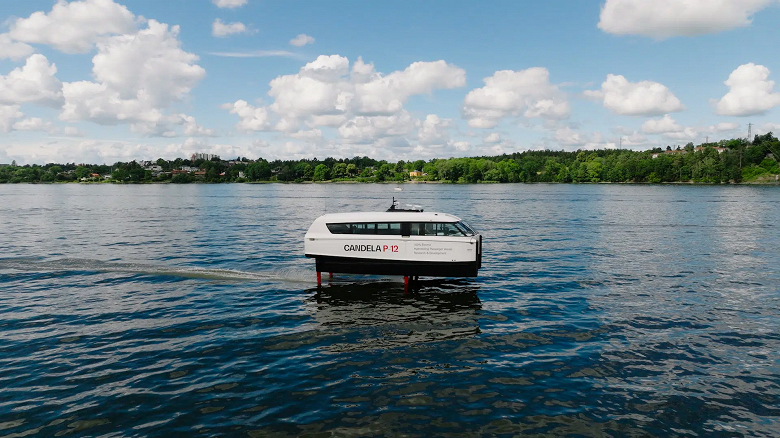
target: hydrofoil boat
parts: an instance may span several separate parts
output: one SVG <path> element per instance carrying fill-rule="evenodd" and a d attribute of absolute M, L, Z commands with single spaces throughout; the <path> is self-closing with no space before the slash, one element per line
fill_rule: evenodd
<path fill-rule="evenodd" d="M 400 208 L 394 198 L 393 203 L 387 211 L 327 214 L 318 218 L 313 222 L 305 236 L 305 256 L 315 259 L 319 283 L 321 272 L 378 275 L 397 275 L 414 278 L 421 276 L 430 277 L 477 277 L 482 257 L 482 236 L 459 217 L 446 213 L 426 212 L 420 207 Z"/>

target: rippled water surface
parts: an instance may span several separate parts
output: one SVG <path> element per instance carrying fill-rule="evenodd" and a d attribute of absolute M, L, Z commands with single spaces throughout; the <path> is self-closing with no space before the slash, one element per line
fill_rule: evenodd
<path fill-rule="evenodd" d="M 2 185 L 0 193 L 0 436 L 302 436 L 476 436 L 780 436 L 780 189 L 769 187 L 697 187 L 586 185 L 406 185 L 400 194 L 387 185 L 141 185 Z M 405 296 L 401 278 L 337 276 L 317 294 L 313 261 L 303 257 L 302 238 L 311 221 L 324 212 L 384 209 L 394 194 L 432 210 L 461 215 L 485 235 L 485 259 L 478 280 L 425 280 L 419 290 Z"/>

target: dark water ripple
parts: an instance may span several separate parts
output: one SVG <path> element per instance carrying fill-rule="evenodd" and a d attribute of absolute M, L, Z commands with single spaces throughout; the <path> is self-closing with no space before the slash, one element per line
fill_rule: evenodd
<path fill-rule="evenodd" d="M 674 436 L 757 437 L 780 436 L 780 201 L 775 188 L 733 187 L 566 186 L 550 185 L 405 186 L 403 197 L 430 209 L 460 214 L 486 235 L 485 267 L 476 281 L 430 280 L 408 296 L 398 278 L 338 278 L 317 293 L 312 262 L 302 257 L 302 236 L 311 221 L 322 212 L 381 209 L 394 194 L 390 186 L 307 185 L 151 186 L 0 186 L 0 437 L 45 436 L 476 436 Z"/>

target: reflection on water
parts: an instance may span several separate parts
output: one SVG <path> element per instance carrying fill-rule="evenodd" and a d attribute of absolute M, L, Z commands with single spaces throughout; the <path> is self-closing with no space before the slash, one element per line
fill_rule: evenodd
<path fill-rule="evenodd" d="M 458 214 L 485 234 L 485 253 L 479 279 L 426 281 L 407 295 L 399 278 L 338 277 L 317 289 L 313 260 L 302 257 L 302 238 L 311 220 L 325 212 L 383 209 L 392 195 L 391 185 L 300 185 L 84 186 L 76 185 L 0 186 L 0 358 L 0 437 L 75 436 L 571 436 L 575 437 L 670 436 L 780 436 L 780 272 L 776 263 L 780 255 L 780 191 L 753 187 L 689 187 L 594 185 L 405 185 L 403 201 Z"/>
<path fill-rule="evenodd" d="M 472 338 L 480 333 L 478 321 L 481 304 L 477 294 L 479 287 L 466 281 L 443 280 L 422 280 L 410 293 L 404 293 L 403 288 L 388 282 L 364 282 L 349 284 L 337 284 L 309 290 L 312 295 L 305 306 L 316 322 L 319 330 L 353 330 L 347 341 L 327 346 L 328 350 L 336 352 L 365 349 L 383 349 L 418 345 L 424 343 Z"/>

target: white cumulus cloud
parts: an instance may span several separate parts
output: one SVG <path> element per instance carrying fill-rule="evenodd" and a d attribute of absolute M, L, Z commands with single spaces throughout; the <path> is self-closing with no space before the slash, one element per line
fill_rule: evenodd
<path fill-rule="evenodd" d="M 18 60 L 23 59 L 34 53 L 34 49 L 27 44 L 19 42 L 13 41 L 7 32 L 3 34 L 0 34 L 0 59 L 5 59 Z"/>
<path fill-rule="evenodd" d="M 98 45 L 99 52 L 93 59 L 93 72 L 96 79 L 121 93 L 123 97 L 137 98 L 145 94 L 155 105 L 166 105 L 183 97 L 205 76 L 205 70 L 196 64 L 199 58 L 195 55 L 182 50 L 178 39 L 179 27 L 150 20 L 147 28 L 132 35 L 123 35 L 110 38 L 107 42 Z"/>
<path fill-rule="evenodd" d="M 314 127 L 338 127 L 342 125 L 347 119 L 346 114 L 325 114 L 323 115 L 315 115 L 311 116 L 310 120 L 306 122 L 307 126 Z"/>
<path fill-rule="evenodd" d="M 582 134 L 567 127 L 556 130 L 555 135 L 555 139 L 560 145 L 565 146 L 583 146 L 588 143 L 588 139 Z"/>
<path fill-rule="evenodd" d="M 301 47 L 308 44 L 314 44 L 315 38 L 311 36 L 302 33 L 298 35 L 294 38 L 290 40 L 290 44 L 297 47 Z"/>
<path fill-rule="evenodd" d="M 193 116 L 190 116 L 186 114 L 177 114 L 170 117 L 171 123 L 177 125 L 183 125 L 183 135 L 189 137 L 211 137 L 215 136 L 215 131 L 204 127 L 198 124 Z"/>
<path fill-rule="evenodd" d="M 739 124 L 732 122 L 722 122 L 708 126 L 684 126 L 675 121 L 670 115 L 664 115 L 664 118 L 647 120 L 641 127 L 641 131 L 646 134 L 661 134 L 663 138 L 673 141 L 686 142 L 704 140 L 704 134 L 712 134 L 717 135 L 725 132 L 734 131 L 739 128 Z"/>
<path fill-rule="evenodd" d="M 44 120 L 40 118 L 32 117 L 34 118 L 28 118 L 17 122 L 13 124 L 13 130 L 22 131 L 34 131 L 53 132 L 55 128 L 52 122 Z"/>
<path fill-rule="evenodd" d="M 373 65 L 364 63 L 360 57 L 350 69 L 350 61 L 345 57 L 337 55 L 322 55 L 313 61 L 306 64 L 295 74 L 280 76 L 270 82 L 268 94 L 274 101 L 266 107 L 255 108 L 242 100 L 222 106 L 242 118 L 236 128 L 243 131 L 259 131 L 276 130 L 290 134 L 299 131 L 303 125 L 310 128 L 323 127 L 339 127 L 339 133 L 345 141 L 356 143 L 391 135 L 398 130 L 408 131 L 403 106 L 411 96 L 431 93 L 435 90 L 459 87 L 465 85 L 465 71 L 443 61 L 427 62 L 415 62 L 403 70 L 384 75 L 375 71 Z M 396 130 L 384 128 L 389 123 L 397 123 Z"/>
<path fill-rule="evenodd" d="M 249 0 L 212 0 L 212 3 L 219 8 L 227 8 L 231 9 L 240 7 L 246 4 Z"/>
<path fill-rule="evenodd" d="M 63 135 L 73 137 L 82 137 L 86 135 L 84 132 L 79 129 L 75 127 L 69 126 L 68 126 L 62 129 L 62 131 Z"/>
<path fill-rule="evenodd" d="M 62 83 L 55 76 L 57 69 L 54 64 L 50 64 L 47 58 L 40 54 L 34 54 L 27 59 L 25 65 L 13 70 L 5 76 L 0 76 L 0 103 L 9 104 L 15 104 L 32 102 L 57 106 L 63 102 Z"/>
<path fill-rule="evenodd" d="M 448 89 L 463 86 L 465 82 L 465 71 L 444 61 L 416 62 L 403 69 L 386 74 L 376 71 L 373 65 L 359 58 L 353 63 L 341 55 L 322 55 L 300 68 L 298 73 L 280 76 L 270 81 L 268 94 L 273 100 L 265 106 L 254 106 L 241 99 L 221 106 L 240 118 L 236 128 L 240 132 L 261 131 L 275 131 L 291 139 L 282 149 L 275 148 L 271 155 L 284 156 L 310 156 L 316 152 L 336 156 L 370 155 L 390 159 L 413 152 L 423 156 L 431 155 L 431 151 L 456 151 L 456 143 L 449 137 L 455 123 L 431 113 L 421 120 L 413 116 L 403 107 L 411 96 L 432 93 L 439 89 Z M 338 139 L 326 139 L 326 134 L 336 132 Z M 331 128 L 326 131 L 319 128 Z"/>
<path fill-rule="evenodd" d="M 605 138 L 600 132 L 586 133 L 579 132 L 569 127 L 564 127 L 556 130 L 555 135 L 555 140 L 559 146 L 566 150 L 578 150 L 583 149 L 587 150 L 604 149 L 614 149 L 618 147 L 618 140 L 613 141 Z M 623 138 L 623 147 L 629 147 L 643 143 L 646 139 L 642 134 L 635 133 L 631 135 Z"/>
<path fill-rule="evenodd" d="M 667 133 L 680 132 L 685 129 L 675 121 L 670 115 L 666 114 L 662 119 L 651 119 L 644 122 L 641 128 L 642 132 L 648 134 L 663 134 Z"/>
<path fill-rule="evenodd" d="M 676 132 L 672 132 L 664 134 L 663 137 L 672 140 L 684 141 L 688 142 L 696 140 L 700 136 L 699 130 L 693 127 L 685 127 L 682 131 Z"/>
<path fill-rule="evenodd" d="M 729 92 L 716 102 L 716 112 L 721 115 L 734 116 L 746 116 L 759 115 L 764 113 L 780 104 L 780 93 L 774 91 L 775 81 L 768 80 L 770 72 L 766 66 L 750 63 L 740 66 L 732 72 L 725 83 L 729 88 Z"/>
<path fill-rule="evenodd" d="M 497 143 L 501 141 L 501 137 L 498 133 L 494 132 L 489 134 L 483 138 L 483 143 Z"/>
<path fill-rule="evenodd" d="M 342 141 L 349 143 L 360 144 L 372 144 L 383 139 L 390 137 L 397 137 L 403 140 L 417 128 L 418 120 L 414 119 L 406 110 L 399 113 L 387 116 L 357 116 L 348 121 L 338 129 Z"/>
<path fill-rule="evenodd" d="M 621 75 L 609 74 L 602 85 L 601 90 L 589 90 L 584 92 L 585 96 L 602 102 L 604 107 L 619 115 L 642 116 L 650 116 L 685 110 L 684 106 L 680 101 L 667 87 L 659 83 L 650 81 L 630 82 Z"/>
<path fill-rule="evenodd" d="M 398 111 L 410 96 L 422 94 L 429 94 L 438 89 L 450 89 L 465 86 L 465 70 L 451 65 L 442 60 L 433 62 L 417 62 L 413 63 L 403 71 L 397 71 L 384 76 L 376 72 L 370 81 L 357 84 L 355 92 L 358 112 L 365 114 L 390 114 Z"/>
<path fill-rule="evenodd" d="M 124 6 L 116 3 L 111 0 L 85 0 L 68 2 L 64 0 L 58 0 L 48 14 L 42 11 L 35 12 L 27 18 L 18 18 L 10 24 L 9 36 L 18 42 L 44 44 L 66 53 L 85 53 L 92 49 L 95 43 L 103 37 L 110 35 L 132 33 L 137 25 L 136 17 Z"/>
<path fill-rule="evenodd" d="M 111 125 L 123 123 L 133 124 L 136 132 L 154 135 L 170 131 L 164 126 L 172 120 L 162 112 L 174 103 L 182 100 L 205 75 L 205 70 L 196 64 L 198 57 L 181 49 L 178 38 L 179 28 L 150 20 L 147 28 L 130 35 L 114 36 L 98 44 L 98 53 L 93 59 L 93 74 L 96 82 L 81 81 L 62 84 L 65 101 L 60 119 L 66 121 L 89 120 L 100 124 Z"/>
<path fill-rule="evenodd" d="M 618 145 L 623 148 L 630 148 L 636 146 L 646 146 L 648 142 L 647 143 L 648 137 L 638 132 L 633 132 L 626 136 L 620 138 Z"/>
<path fill-rule="evenodd" d="M 254 107 L 243 100 L 239 100 L 232 104 L 226 104 L 222 105 L 222 109 L 227 109 L 231 112 L 229 113 L 238 115 L 241 120 L 236 126 L 239 131 L 260 131 L 267 130 L 270 126 L 268 111 L 265 107 Z"/>
<path fill-rule="evenodd" d="M 216 37 L 224 37 L 236 34 L 245 33 L 248 31 L 246 26 L 242 22 L 224 23 L 221 19 L 216 19 L 212 24 L 212 35 Z"/>
<path fill-rule="evenodd" d="M 20 111 L 20 105 L 0 105 L 0 131 L 7 133 L 11 131 L 13 126 L 16 121 L 25 115 Z"/>
<path fill-rule="evenodd" d="M 453 123 L 451 119 L 443 119 L 435 114 L 428 114 L 424 120 L 420 124 L 418 132 L 418 141 L 420 145 L 427 146 L 442 146 L 447 145 L 450 141 L 449 131 L 452 127 Z"/>
<path fill-rule="evenodd" d="M 459 152 L 463 152 L 468 151 L 471 147 L 471 146 L 470 142 L 466 141 L 455 141 L 457 142 L 452 142 L 451 145 L 453 149 Z"/>
<path fill-rule="evenodd" d="M 469 126 L 477 128 L 493 128 L 504 118 L 512 116 L 522 116 L 530 118 L 538 117 L 550 119 L 560 119 L 567 118 L 570 113 L 570 107 L 565 94 L 555 85 L 550 83 L 548 69 L 539 67 L 518 71 L 505 70 L 495 72 L 493 76 L 484 79 L 485 86 L 471 91 L 465 97 L 463 105 L 463 113 L 468 122 Z"/>
<path fill-rule="evenodd" d="M 601 9 L 599 28 L 608 33 L 622 35 L 641 35 L 659 39 L 680 36 L 689 36 L 713 33 L 750 25 L 754 14 L 772 4 L 776 0 L 608 0 Z"/>
<path fill-rule="evenodd" d="M 63 93 L 65 97 L 65 102 L 59 118 L 65 121 L 76 121 L 87 120 L 106 125 L 143 121 L 154 123 L 162 120 L 162 113 L 148 102 L 130 98 L 122 98 L 120 92 L 103 84 L 86 81 L 63 83 Z"/>
<path fill-rule="evenodd" d="M 314 128 L 315 129 L 305 130 L 299 131 L 290 135 L 293 138 L 300 140 L 312 142 L 316 143 L 320 143 L 323 139 L 323 134 L 320 129 Z"/>
<path fill-rule="evenodd" d="M 715 125 L 710 126 L 710 131 L 715 132 L 721 132 L 734 131 L 740 128 L 740 124 L 733 122 L 721 122 Z"/>
<path fill-rule="evenodd" d="M 329 83 L 341 81 L 347 74 L 349 70 L 349 62 L 348 58 L 337 55 L 320 55 L 313 61 L 308 63 L 301 68 L 299 74 L 304 77 L 312 78 L 321 82 L 325 82 Z M 284 78 L 294 78 L 294 75 L 281 76 Z"/>

